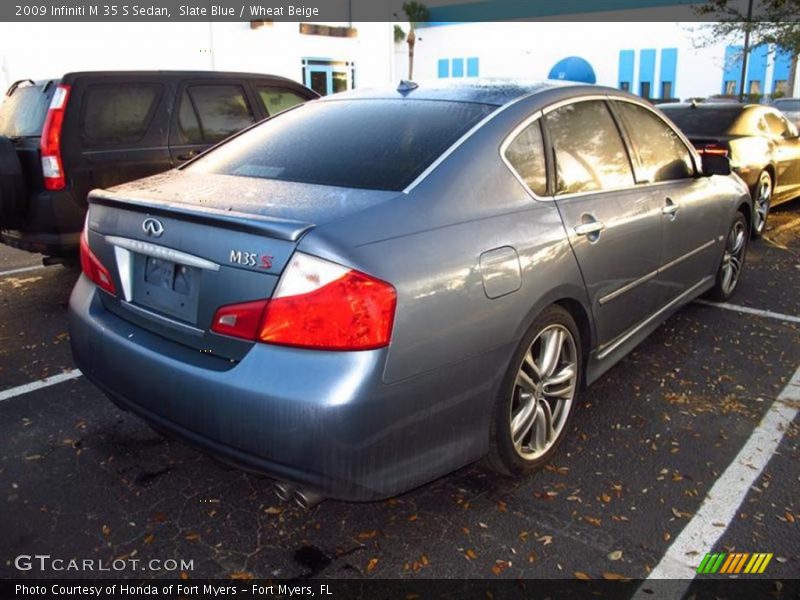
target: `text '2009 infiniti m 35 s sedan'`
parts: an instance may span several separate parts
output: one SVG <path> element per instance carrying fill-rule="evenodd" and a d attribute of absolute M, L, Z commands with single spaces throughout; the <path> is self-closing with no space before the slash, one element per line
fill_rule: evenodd
<path fill-rule="evenodd" d="M 666 118 L 640 99 L 616 90 L 584 85 L 479 81 L 455 86 L 426 86 L 405 82 L 396 90 L 349 92 L 301 105 L 240 133 L 177 170 L 92 194 L 81 250 L 83 272 L 70 298 L 71 344 L 79 369 L 117 403 L 162 430 L 230 463 L 286 481 L 315 497 L 368 501 L 403 492 L 483 457 L 500 472 L 519 476 L 544 466 L 563 439 L 579 390 L 610 368 L 674 311 L 704 292 L 725 300 L 737 287 L 747 247 L 752 204 L 746 187 L 721 156 L 701 157 Z"/>

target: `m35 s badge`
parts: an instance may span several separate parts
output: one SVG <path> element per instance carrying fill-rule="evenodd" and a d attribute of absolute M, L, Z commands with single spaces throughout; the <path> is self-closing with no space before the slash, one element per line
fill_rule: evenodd
<path fill-rule="evenodd" d="M 237 250 L 231 250 L 229 259 L 230 263 L 248 267 L 264 269 L 271 269 L 273 264 L 273 256 L 269 255 L 261 255 L 257 253 L 246 252 Z"/>

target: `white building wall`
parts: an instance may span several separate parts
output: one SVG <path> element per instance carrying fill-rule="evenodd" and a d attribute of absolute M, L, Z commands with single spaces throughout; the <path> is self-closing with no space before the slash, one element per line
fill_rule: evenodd
<path fill-rule="evenodd" d="M 415 80 L 434 79 L 438 77 L 438 59 L 478 57 L 480 62 L 480 77 L 546 78 L 554 64 L 563 58 L 575 55 L 586 59 L 592 64 L 599 84 L 618 87 L 619 50 L 635 50 L 632 91 L 638 90 L 640 49 L 656 49 L 655 73 L 653 90 L 656 95 L 659 89 L 661 49 L 677 48 L 677 71 L 673 95 L 682 98 L 707 96 L 721 93 L 724 66 L 725 42 L 706 48 L 695 48 L 692 40 L 701 24 L 661 22 L 640 23 L 618 22 L 510 22 L 506 23 L 467 23 L 419 28 L 415 55 Z M 404 44 L 398 44 L 394 54 L 398 74 L 407 74 L 407 52 Z"/>
<path fill-rule="evenodd" d="M 24 23 L 20 24 L 0 23 L 0 85 L 3 89 L 13 81 L 24 78 L 42 79 L 59 77 L 67 72 L 85 70 L 136 70 L 165 69 L 248 71 L 281 75 L 297 81 L 301 81 L 301 59 L 308 57 L 355 62 L 357 84 L 386 85 L 394 79 L 392 73 L 394 48 L 391 23 L 353 23 L 359 34 L 349 38 L 299 34 L 299 23 L 275 23 L 252 30 L 249 23 Z"/>

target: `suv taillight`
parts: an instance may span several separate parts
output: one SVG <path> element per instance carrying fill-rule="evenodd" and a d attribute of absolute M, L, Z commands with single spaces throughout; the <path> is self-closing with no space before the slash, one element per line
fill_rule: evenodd
<path fill-rule="evenodd" d="M 116 290 L 109 272 L 89 247 L 87 227 L 85 226 L 80 238 L 80 260 L 83 273 L 91 280 L 102 289 L 111 294 L 116 296 Z"/>
<path fill-rule="evenodd" d="M 324 350 L 365 350 L 386 346 L 390 341 L 396 305 L 396 292 L 393 286 L 368 275 L 316 257 L 296 252 L 281 278 L 271 300 L 223 306 L 215 314 L 211 329 L 215 332 L 267 343 Z"/>
<path fill-rule="evenodd" d="M 58 85 L 53 95 L 43 127 L 40 146 L 42 170 L 44 178 L 44 187 L 48 190 L 61 190 L 66 186 L 66 182 L 61 152 L 61 140 L 63 124 L 66 107 L 70 92 L 70 85 Z"/>

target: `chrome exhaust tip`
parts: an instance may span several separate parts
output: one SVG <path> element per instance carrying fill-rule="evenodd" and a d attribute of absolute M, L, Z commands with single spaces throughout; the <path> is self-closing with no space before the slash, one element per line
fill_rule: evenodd
<path fill-rule="evenodd" d="M 287 482 L 279 481 L 273 482 L 273 489 L 278 498 L 282 501 L 285 502 L 291 501 L 295 492 L 295 486 Z"/>
<path fill-rule="evenodd" d="M 296 504 L 301 508 L 305 510 L 308 510 L 321 503 L 325 498 L 321 495 L 311 491 L 303 489 L 298 489 L 294 491 L 293 498 Z"/>

